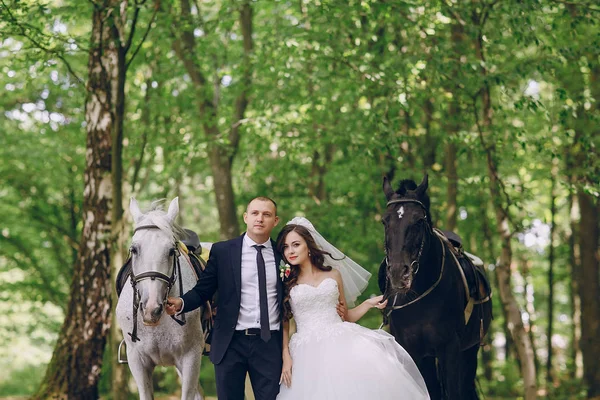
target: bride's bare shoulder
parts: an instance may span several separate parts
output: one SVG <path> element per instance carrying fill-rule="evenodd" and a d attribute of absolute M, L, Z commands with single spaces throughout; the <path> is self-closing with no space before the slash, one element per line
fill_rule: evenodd
<path fill-rule="evenodd" d="M 340 286 L 341 288 L 342 284 L 342 278 L 341 274 L 337 269 L 333 268 L 332 269 L 332 270 L 327 272 L 327 274 L 326 276 L 331 278 L 337 281 L 339 287 Z"/>
<path fill-rule="evenodd" d="M 341 275 L 339 271 L 337 269 L 333 268 L 331 270 L 327 272 L 327 276 L 336 279 L 341 279 Z"/>

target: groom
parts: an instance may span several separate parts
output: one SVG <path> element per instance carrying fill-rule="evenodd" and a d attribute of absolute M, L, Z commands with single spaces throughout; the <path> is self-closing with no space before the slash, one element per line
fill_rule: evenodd
<path fill-rule="evenodd" d="M 248 230 L 242 236 L 226 241 L 216 243 L 212 246 L 206 268 L 195 287 L 180 298 L 168 297 L 166 311 L 169 315 L 192 311 L 200 306 L 218 290 L 217 313 L 213 329 L 210 358 L 215 367 L 218 400 L 244 400 L 245 374 L 249 374 L 256 400 L 274 400 L 279 392 L 279 384 L 282 366 L 282 331 L 281 327 L 283 286 L 278 269 L 281 259 L 275 248 L 275 242 L 270 239 L 270 234 L 279 221 L 276 202 L 267 197 L 257 197 L 250 202 L 243 217 Z"/>

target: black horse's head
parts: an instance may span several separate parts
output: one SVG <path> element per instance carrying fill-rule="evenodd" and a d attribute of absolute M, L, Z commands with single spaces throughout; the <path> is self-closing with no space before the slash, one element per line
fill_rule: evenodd
<path fill-rule="evenodd" d="M 403 180 L 400 184 L 398 191 L 394 192 L 387 177 L 384 177 L 383 188 L 387 201 L 387 207 L 382 219 L 385 229 L 385 245 L 387 265 L 388 290 L 395 292 L 406 292 L 411 289 L 414 279 L 420 268 L 420 260 L 429 237 L 432 227 L 429 209 L 430 203 L 429 198 L 426 192 L 428 187 L 428 178 L 426 174 L 418 187 L 413 180 Z"/>

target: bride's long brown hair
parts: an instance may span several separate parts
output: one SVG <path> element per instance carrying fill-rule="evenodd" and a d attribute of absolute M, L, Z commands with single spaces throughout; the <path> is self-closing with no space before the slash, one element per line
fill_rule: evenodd
<path fill-rule="evenodd" d="M 309 257 L 312 264 L 320 270 L 325 271 L 331 271 L 333 267 L 324 265 L 324 256 L 328 255 L 333 258 L 331 254 L 322 250 L 318 247 L 308 229 L 302 225 L 288 224 L 283 227 L 278 236 L 276 244 L 277 250 L 282 256 L 285 262 L 290 265 L 290 273 L 288 277 L 284 279 L 284 290 L 283 303 L 284 319 L 289 320 L 292 316 L 292 312 L 290 302 L 290 292 L 293 287 L 296 286 L 300 271 L 299 265 L 291 265 L 285 258 L 284 253 L 285 239 L 290 232 L 295 232 L 303 238 L 307 245 Z"/>

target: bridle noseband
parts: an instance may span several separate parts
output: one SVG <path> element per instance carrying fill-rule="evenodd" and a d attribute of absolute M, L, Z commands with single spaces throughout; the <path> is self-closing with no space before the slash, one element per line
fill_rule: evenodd
<path fill-rule="evenodd" d="M 153 280 L 157 279 L 166 283 L 167 287 L 163 300 L 163 304 L 166 304 L 168 295 L 178 277 L 180 290 L 180 294 L 183 294 L 183 287 L 180 262 L 179 261 L 180 252 L 178 242 L 174 240 L 173 268 L 170 276 L 158 271 L 151 271 L 145 272 L 135 275 L 132 268 L 130 280 L 133 290 L 133 330 L 129 334 L 133 342 L 140 340 L 137 334 L 137 313 L 140 306 L 141 298 L 137 285 L 142 281 L 148 279 Z M 136 228 L 133 233 L 143 230 L 147 230 L 160 229 L 157 225 L 143 225 Z M 182 326 L 186 324 L 185 314 L 182 314 L 181 321 L 172 315 L 171 318 Z"/>

